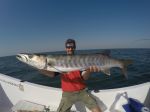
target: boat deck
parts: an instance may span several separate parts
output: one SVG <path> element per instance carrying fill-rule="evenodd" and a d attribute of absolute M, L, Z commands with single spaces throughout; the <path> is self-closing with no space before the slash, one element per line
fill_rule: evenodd
<path fill-rule="evenodd" d="M 28 101 L 23 100 L 19 101 L 16 105 L 14 105 L 11 110 L 13 112 L 56 112 L 57 110 L 57 108 L 55 107 L 48 107 L 50 106 L 47 107 L 43 105 L 35 103 Z M 76 111 L 72 111 L 70 112 L 74 112 Z"/>
<path fill-rule="evenodd" d="M 16 105 L 13 106 L 11 110 L 13 111 L 11 112 L 56 112 L 56 108 L 47 107 L 43 105 L 28 101 L 22 100 L 18 102 L 17 101 Z"/>
<path fill-rule="evenodd" d="M 0 74 L 0 112 L 56 112 L 62 96 L 62 92 L 61 90 L 56 88 L 39 85 L 28 82 L 21 82 L 21 80 L 10 77 L 3 74 Z M 150 82 L 146 82 L 146 83 L 141 84 L 128 87 L 116 88 L 115 89 L 101 90 L 97 92 L 93 91 L 90 91 L 92 95 L 95 99 L 102 110 L 104 112 L 117 112 L 115 111 L 125 112 L 124 107 L 123 109 L 122 105 L 128 104 L 128 98 L 132 98 L 137 100 L 148 108 L 150 108 Z M 71 107 L 72 111 L 81 112 L 90 112 L 82 102 L 77 102 Z"/>

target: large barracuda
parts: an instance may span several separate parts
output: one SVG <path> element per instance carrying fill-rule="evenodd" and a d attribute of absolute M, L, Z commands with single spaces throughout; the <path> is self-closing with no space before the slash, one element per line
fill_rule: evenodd
<path fill-rule="evenodd" d="M 92 54 L 86 55 L 88 54 L 75 55 L 69 56 L 71 55 L 45 55 L 29 54 L 25 54 L 21 53 L 23 54 L 18 54 L 17 57 L 19 60 L 35 68 L 40 69 L 44 69 L 50 71 L 64 73 L 62 72 L 67 72 L 77 70 L 81 70 L 81 71 L 85 70 L 89 67 L 92 66 L 96 66 L 100 68 L 101 72 L 106 73 L 104 74 L 110 75 L 110 69 L 113 67 L 118 67 L 122 69 L 123 74 L 127 77 L 126 72 L 127 66 L 133 62 L 131 60 L 127 60 L 115 59 L 109 56 L 102 54 Z"/>

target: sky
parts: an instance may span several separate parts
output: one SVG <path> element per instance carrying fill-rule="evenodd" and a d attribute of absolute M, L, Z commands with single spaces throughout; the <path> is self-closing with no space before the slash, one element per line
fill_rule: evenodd
<path fill-rule="evenodd" d="M 76 40 L 78 50 L 91 49 L 103 49 L 126 48 L 150 48 L 150 0 L 0 0 L 0 56 L 5 56 L 14 55 L 25 52 L 34 53 L 44 52 L 63 51 L 65 48 L 64 44 L 67 38 L 71 38 Z"/>

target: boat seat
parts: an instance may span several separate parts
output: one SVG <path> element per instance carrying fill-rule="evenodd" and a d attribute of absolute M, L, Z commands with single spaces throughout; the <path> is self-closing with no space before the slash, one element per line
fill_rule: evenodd
<path fill-rule="evenodd" d="M 22 100 L 18 102 L 11 108 L 12 110 L 12 112 L 45 112 L 45 106 L 40 104 L 35 103 L 28 101 Z"/>
<path fill-rule="evenodd" d="M 30 101 L 22 100 L 20 101 L 18 101 L 11 109 L 12 112 L 56 112 L 57 110 L 57 108 L 53 106 L 49 106 L 47 107 L 44 105 L 38 104 Z M 69 112 L 76 112 L 78 111 L 72 110 Z"/>

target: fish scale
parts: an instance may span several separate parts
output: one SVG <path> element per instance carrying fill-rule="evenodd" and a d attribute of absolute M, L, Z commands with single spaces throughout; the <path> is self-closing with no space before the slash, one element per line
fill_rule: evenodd
<path fill-rule="evenodd" d="M 99 54 L 81 55 L 70 55 L 72 56 L 64 55 L 50 55 L 44 56 L 46 55 L 27 54 L 18 54 L 17 57 L 19 60 L 29 65 L 34 67 L 35 68 L 39 69 L 43 69 L 54 72 L 67 72 L 75 70 L 87 70 L 85 69 L 91 66 L 96 66 L 100 68 L 101 70 L 101 72 L 103 72 L 108 75 L 110 75 L 110 69 L 113 67 L 117 67 L 121 68 L 125 76 L 127 77 L 126 73 L 126 69 L 128 65 L 132 63 L 132 60 L 126 59 L 128 60 L 123 59 L 123 60 L 113 58 L 109 56 L 103 54 Z"/>

